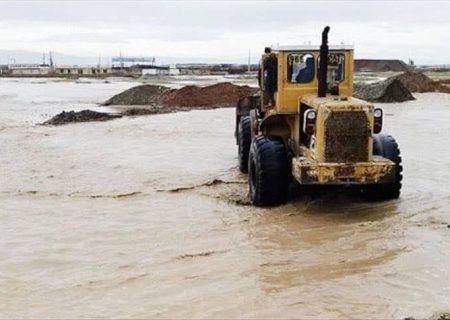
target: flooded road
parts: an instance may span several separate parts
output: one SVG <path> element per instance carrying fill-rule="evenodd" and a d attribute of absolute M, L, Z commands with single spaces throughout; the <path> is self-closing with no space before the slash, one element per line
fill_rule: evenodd
<path fill-rule="evenodd" d="M 418 94 L 416 101 L 398 104 L 379 104 L 385 111 L 385 132 L 391 133 L 399 142 L 404 162 L 404 182 L 401 199 L 369 204 L 344 194 L 328 194 L 321 197 L 310 197 L 295 193 L 291 202 L 278 208 L 260 209 L 246 205 L 246 176 L 239 173 L 233 134 L 234 109 L 222 109 L 120 119 L 107 122 L 74 124 L 58 127 L 46 127 L 34 125 L 42 121 L 38 108 L 26 108 L 40 93 L 21 92 L 19 84 L 15 98 L 0 97 L 0 170 L 0 318 L 283 318 L 378 318 L 427 317 L 436 312 L 450 309 L 450 193 L 450 152 L 447 147 L 450 136 L 450 94 Z M 96 93 L 115 94 L 133 83 L 85 85 L 82 104 L 96 105 Z M 43 97 L 45 107 L 57 114 L 58 108 L 78 105 L 69 85 L 56 96 Z"/>

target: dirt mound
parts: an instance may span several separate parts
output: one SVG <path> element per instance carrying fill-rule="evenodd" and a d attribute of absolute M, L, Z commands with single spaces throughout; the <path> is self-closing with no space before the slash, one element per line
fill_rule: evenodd
<path fill-rule="evenodd" d="M 138 86 L 127 90 L 107 100 L 103 105 L 158 105 L 166 107 L 204 108 L 226 107 L 235 105 L 239 99 L 245 96 L 254 94 L 257 90 L 248 86 L 241 86 L 226 82 L 204 87 L 200 87 L 192 85 L 183 87 L 180 89 L 170 89 L 162 86 L 144 85 Z M 161 113 L 163 109 L 158 109 L 157 113 Z M 173 110 L 167 110 L 167 112 L 173 112 Z"/>
<path fill-rule="evenodd" d="M 98 112 L 90 110 L 84 110 L 77 112 L 72 110 L 68 112 L 64 111 L 48 120 L 43 123 L 43 125 L 63 125 L 69 123 L 83 122 L 94 121 L 105 121 L 122 117 L 122 115 L 118 115 L 106 113 Z"/>
<path fill-rule="evenodd" d="M 436 81 L 440 84 L 446 85 L 450 85 L 450 79 L 444 79 Z"/>
<path fill-rule="evenodd" d="M 186 86 L 180 89 L 171 90 L 164 93 L 161 100 L 162 104 L 170 107 L 177 106 L 191 107 L 200 106 L 198 107 L 207 106 L 235 106 L 238 100 L 243 97 L 254 94 L 257 90 L 248 86 L 240 86 L 227 82 L 225 83 L 220 83 L 205 87 L 191 86 Z"/>
<path fill-rule="evenodd" d="M 402 102 L 411 100 L 415 99 L 408 88 L 398 79 L 394 77 L 392 77 L 383 81 L 371 84 L 366 84 L 358 83 L 354 85 L 354 96 L 361 99 L 368 101 L 377 102 Z"/>
<path fill-rule="evenodd" d="M 441 312 L 433 314 L 432 316 L 427 319 L 430 320 L 450 320 L 450 311 L 446 311 L 448 312 Z M 415 320 L 419 318 L 410 317 L 407 317 L 403 319 L 406 320 Z"/>
<path fill-rule="evenodd" d="M 438 82 L 434 81 L 422 73 L 409 71 L 402 74 L 394 77 L 402 82 L 404 86 L 405 86 L 412 92 L 420 92 L 418 93 L 427 92 L 445 92 L 450 93 L 449 89 Z"/>
<path fill-rule="evenodd" d="M 147 85 L 141 85 L 128 89 L 121 93 L 114 96 L 102 104 L 105 105 L 147 105 L 158 104 L 160 101 L 160 96 L 169 89 L 163 86 Z"/>
<path fill-rule="evenodd" d="M 383 81 L 371 84 L 357 83 L 354 86 L 354 96 L 364 100 L 376 102 L 402 102 L 410 100 L 415 100 L 411 92 L 417 92 L 421 93 L 426 92 L 439 92 L 450 93 L 450 87 L 444 85 L 431 79 L 424 74 L 419 72 L 408 71 L 396 76 L 391 77 Z"/>
<path fill-rule="evenodd" d="M 145 115 L 156 114 L 160 113 L 161 108 L 156 106 L 148 108 L 131 108 L 126 110 L 121 113 L 124 116 L 140 116 Z"/>

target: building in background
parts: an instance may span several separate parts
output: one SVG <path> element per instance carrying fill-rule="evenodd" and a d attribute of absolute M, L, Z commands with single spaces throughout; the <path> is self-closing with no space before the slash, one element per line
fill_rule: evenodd
<path fill-rule="evenodd" d="M 8 66 L 9 72 L 10 75 L 17 76 L 44 76 L 49 74 L 50 72 L 50 66 L 48 65 L 30 64 L 13 64 L 15 65 L 10 65 Z"/>
<path fill-rule="evenodd" d="M 31 77 L 36 76 L 106 76 L 114 74 L 112 68 L 108 67 L 75 66 L 59 66 L 52 69 L 49 65 L 27 64 L 15 64 L 13 65 L 8 65 L 7 69 L 3 69 L 0 71 L 3 75 Z"/>
<path fill-rule="evenodd" d="M 171 65 L 169 66 L 143 66 L 142 69 L 142 76 L 175 76 L 180 74 L 180 70 L 175 66 L 177 65 Z"/>
<path fill-rule="evenodd" d="M 52 70 L 53 73 L 57 75 L 76 76 L 105 76 L 114 74 L 112 68 L 108 67 L 93 67 L 85 66 L 87 67 L 79 66 L 81 67 L 75 66 L 58 66 Z"/>
<path fill-rule="evenodd" d="M 10 69 L 9 71 L 8 65 L 4 64 L 6 65 L 0 65 L 0 75 L 6 75 L 4 74 L 9 75 L 10 73 Z"/>

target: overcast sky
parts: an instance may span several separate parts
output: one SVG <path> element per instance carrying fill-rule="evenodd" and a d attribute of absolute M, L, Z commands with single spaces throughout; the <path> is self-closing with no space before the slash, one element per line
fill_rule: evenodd
<path fill-rule="evenodd" d="M 330 43 L 354 44 L 357 58 L 385 58 L 414 59 L 417 64 L 433 64 L 450 63 L 450 2 L 414 1 L 228 1 L 32 1 L 0 1 L 0 49 L 23 49 L 41 52 L 50 50 L 80 56 L 115 56 L 121 51 L 127 55 L 166 56 L 186 58 L 202 57 L 226 61 L 246 61 L 249 50 L 255 58 L 259 56 L 265 46 L 272 44 L 290 44 L 319 43 L 322 28 L 326 25 L 331 26 Z"/>

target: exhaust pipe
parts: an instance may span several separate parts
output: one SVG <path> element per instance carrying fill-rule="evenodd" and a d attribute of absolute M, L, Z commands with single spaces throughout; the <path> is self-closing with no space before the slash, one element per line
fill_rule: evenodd
<path fill-rule="evenodd" d="M 322 42 L 320 48 L 320 62 L 319 69 L 320 67 L 318 93 L 318 97 L 324 97 L 326 96 L 327 86 L 327 78 L 328 56 L 328 34 L 330 30 L 330 26 L 326 26 L 323 31 L 322 34 Z"/>

